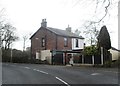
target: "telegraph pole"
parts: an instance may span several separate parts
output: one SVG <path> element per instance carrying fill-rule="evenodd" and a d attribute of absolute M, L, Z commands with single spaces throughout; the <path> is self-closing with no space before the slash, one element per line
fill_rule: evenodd
<path fill-rule="evenodd" d="M 0 62 L 2 62 L 2 31 L 0 31 Z"/>
<path fill-rule="evenodd" d="M 26 45 L 26 41 L 28 37 L 27 36 L 23 36 L 23 51 L 25 51 Z"/>
<path fill-rule="evenodd" d="M 0 26 L 0 85 L 2 86 L 2 30 Z"/>

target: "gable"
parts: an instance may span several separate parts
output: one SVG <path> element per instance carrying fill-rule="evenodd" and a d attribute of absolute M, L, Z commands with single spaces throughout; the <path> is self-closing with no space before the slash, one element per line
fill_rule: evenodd
<path fill-rule="evenodd" d="M 33 36 L 34 37 L 35 36 L 38 31 L 39 33 L 40 27 L 30 38 L 31 40 Z"/>

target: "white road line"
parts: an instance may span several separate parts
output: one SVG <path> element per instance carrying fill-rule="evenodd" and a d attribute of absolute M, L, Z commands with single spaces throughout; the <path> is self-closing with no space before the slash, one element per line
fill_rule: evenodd
<path fill-rule="evenodd" d="M 35 71 L 38 69 L 33 69 Z"/>
<path fill-rule="evenodd" d="M 47 74 L 49 73 L 42 71 L 38 71 L 45 74 Z"/>
<path fill-rule="evenodd" d="M 42 71 L 35 69 L 32 70 L 42 73 L 47 74 L 49 73 Z"/>
<path fill-rule="evenodd" d="M 35 70 L 38 72 L 40 72 L 40 70 Z"/>
<path fill-rule="evenodd" d="M 90 75 L 100 75 L 100 73 L 93 73 Z"/>
<path fill-rule="evenodd" d="M 58 77 L 55 77 L 55 78 L 68 86 L 71 86 L 69 84 Z"/>
<path fill-rule="evenodd" d="M 23 68 L 30 69 L 29 67 L 25 67 Z"/>

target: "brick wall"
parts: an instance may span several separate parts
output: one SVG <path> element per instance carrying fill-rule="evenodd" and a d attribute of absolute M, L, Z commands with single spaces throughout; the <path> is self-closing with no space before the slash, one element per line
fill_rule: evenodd
<path fill-rule="evenodd" d="M 55 50 L 56 48 L 56 39 L 57 35 L 52 32 L 48 30 L 47 29 L 46 40 L 46 49 L 51 50 Z"/>
<path fill-rule="evenodd" d="M 71 38 L 67 38 L 68 41 L 67 46 L 64 46 L 64 38 L 65 38 L 67 37 L 59 36 L 57 38 L 57 49 L 60 50 L 71 50 L 72 49 Z"/>
<path fill-rule="evenodd" d="M 36 58 L 35 57 L 36 52 L 39 52 L 39 54 L 41 50 L 68 50 L 72 49 L 71 38 L 68 38 L 68 45 L 66 48 L 64 45 L 64 38 L 66 38 L 58 35 L 57 35 L 54 33 L 42 27 L 43 28 L 40 28 L 37 32 L 31 39 L 31 51 L 32 57 Z M 46 43 L 45 47 L 42 47 L 42 38 L 44 37 L 46 41 Z"/>

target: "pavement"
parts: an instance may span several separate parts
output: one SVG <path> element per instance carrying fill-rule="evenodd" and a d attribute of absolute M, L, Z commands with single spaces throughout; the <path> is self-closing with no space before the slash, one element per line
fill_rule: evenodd
<path fill-rule="evenodd" d="M 118 84 L 118 69 L 116 68 L 101 68 L 83 67 L 65 66 L 46 65 L 34 64 L 27 64 L 9 63 L 3 63 L 2 66 L 2 84 L 59 84 L 67 86 L 71 86 L 71 84 Z"/>

